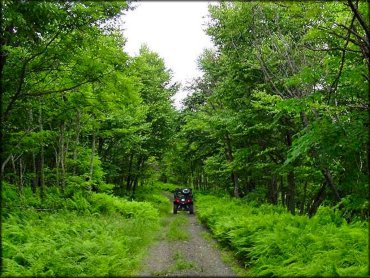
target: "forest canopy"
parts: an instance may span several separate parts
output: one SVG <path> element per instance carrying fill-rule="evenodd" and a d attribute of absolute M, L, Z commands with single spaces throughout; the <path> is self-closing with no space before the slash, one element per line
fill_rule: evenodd
<path fill-rule="evenodd" d="M 71 186 L 99 189 L 104 183 L 112 184 L 118 194 L 133 194 L 139 183 L 157 179 L 191 185 L 197 188 L 223 190 L 238 198 L 243 196 L 286 206 L 289 211 L 313 215 L 321 204 L 339 206 L 348 217 L 366 214 L 367 202 L 368 82 L 369 46 L 366 42 L 368 30 L 366 3 L 356 1 L 319 3 L 224 2 L 209 6 L 210 16 L 206 30 L 216 49 L 206 49 L 199 58 L 198 64 L 204 75 L 194 80 L 188 88 L 189 94 L 181 111 L 174 110 L 171 98 L 180 87 L 171 80 L 172 74 L 162 59 L 144 44 L 135 58 L 122 51 L 126 38 L 115 28 L 118 18 L 131 7 L 123 2 L 93 2 L 5 1 L 3 7 L 1 74 L 1 148 L 1 176 L 21 189 L 27 185 L 42 195 L 45 186 L 56 186 L 64 190 Z"/>
<path fill-rule="evenodd" d="M 200 188 L 213 188 L 225 190 L 236 197 L 244 197 L 286 206 L 290 212 L 314 215 L 318 207 L 323 204 L 340 207 L 349 219 L 353 214 L 368 215 L 368 175 L 367 146 L 368 138 L 369 46 L 365 42 L 369 33 L 367 6 L 364 2 L 349 1 L 345 2 L 304 2 L 300 3 L 286 2 L 273 3 L 267 2 L 224 2 L 209 7 L 210 17 L 206 31 L 216 46 L 216 50 L 205 50 L 199 60 L 199 66 L 205 74 L 188 87 L 192 94 L 184 101 L 180 131 L 176 134 L 179 142 L 168 158 L 170 180 L 177 182 L 190 182 Z M 187 162 L 175 158 L 181 155 Z"/>
<path fill-rule="evenodd" d="M 95 2 L 5 1 L 3 9 L 4 13 L 1 68 L 2 90 L 2 139 L 4 151 L 2 157 L 2 174 L 6 180 L 18 186 L 21 191 L 24 186 L 31 186 L 35 193 L 38 188 L 42 194 L 45 186 L 57 186 L 64 190 L 69 186 L 98 186 L 104 183 L 111 183 L 130 190 L 136 187 L 139 179 L 149 175 L 147 165 L 157 162 L 164 150 L 173 129 L 174 110 L 170 97 L 177 91 L 177 85 L 171 82 L 172 72 L 165 67 L 164 60 L 146 46 L 141 47 L 138 57 L 131 57 L 122 50 L 126 40 L 114 27 L 118 18 L 129 6 L 124 2 Z"/>
<path fill-rule="evenodd" d="M 186 88 L 189 93 L 180 110 L 174 107 L 173 100 L 182 85 L 173 81 L 173 74 L 163 59 L 147 45 L 142 45 L 136 56 L 129 55 L 124 48 L 126 39 L 119 27 L 121 18 L 133 7 L 131 1 L 32 1 L 0 0 L 0 168 L 5 274 L 10 276 L 131 275 L 136 271 L 145 251 L 169 210 L 168 192 L 184 186 L 193 188 L 196 214 L 220 242 L 229 248 L 253 275 L 352 275 L 366 272 L 366 231 L 369 214 L 370 124 L 370 2 L 352 0 L 340 2 L 306 1 L 280 1 L 221 2 L 209 5 L 209 16 L 205 30 L 214 43 L 214 48 L 204 50 L 197 61 L 203 75 L 193 80 Z M 50 253 L 57 259 L 49 261 Z"/>

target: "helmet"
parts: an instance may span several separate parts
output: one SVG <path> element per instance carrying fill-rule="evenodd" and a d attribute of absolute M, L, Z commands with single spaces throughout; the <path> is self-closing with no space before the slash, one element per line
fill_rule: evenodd
<path fill-rule="evenodd" d="M 190 189 L 186 188 L 184 188 L 183 190 L 182 188 L 182 193 L 185 194 L 189 194 L 190 193 Z"/>

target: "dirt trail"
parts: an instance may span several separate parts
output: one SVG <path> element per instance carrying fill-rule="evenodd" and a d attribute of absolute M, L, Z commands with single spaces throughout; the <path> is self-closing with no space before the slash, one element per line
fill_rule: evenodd
<path fill-rule="evenodd" d="M 157 242 L 149 249 L 147 258 L 144 262 L 140 276 L 220 276 L 225 277 L 236 276 L 229 266 L 222 261 L 220 251 L 213 247 L 214 243 L 207 240 L 201 235 L 208 231 L 199 223 L 194 215 L 190 215 L 186 212 L 180 212 L 176 215 L 169 213 L 168 217 L 164 220 L 165 224 L 163 229 Z"/>

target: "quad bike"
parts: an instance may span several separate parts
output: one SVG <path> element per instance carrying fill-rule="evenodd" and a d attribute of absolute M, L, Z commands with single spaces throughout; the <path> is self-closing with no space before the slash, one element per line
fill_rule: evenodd
<path fill-rule="evenodd" d="M 173 209 L 173 213 L 177 215 L 177 212 L 181 210 L 185 211 L 189 211 L 190 214 L 194 214 L 193 199 L 192 190 L 189 188 L 177 188 L 174 193 Z"/>

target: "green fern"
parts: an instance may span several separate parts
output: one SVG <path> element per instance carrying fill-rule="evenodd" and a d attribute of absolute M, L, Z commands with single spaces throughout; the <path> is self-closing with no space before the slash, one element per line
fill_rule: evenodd
<path fill-rule="evenodd" d="M 249 269 L 252 276 L 366 276 L 368 255 L 367 244 L 367 222 L 359 222 L 349 225 L 332 209 L 324 207 L 320 208 L 317 215 L 311 219 L 305 216 L 294 216 L 288 213 L 284 208 L 265 204 L 256 207 L 253 203 L 247 203 L 243 200 L 238 200 L 198 194 L 197 199 L 197 214 L 201 221 L 209 227 L 215 238 L 234 251 L 236 255 Z"/>

